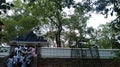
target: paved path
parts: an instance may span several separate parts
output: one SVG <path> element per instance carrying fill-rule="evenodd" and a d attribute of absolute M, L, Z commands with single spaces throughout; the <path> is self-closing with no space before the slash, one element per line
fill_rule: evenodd
<path fill-rule="evenodd" d="M 37 57 L 33 57 L 33 60 L 31 66 L 33 67 L 37 67 Z"/>

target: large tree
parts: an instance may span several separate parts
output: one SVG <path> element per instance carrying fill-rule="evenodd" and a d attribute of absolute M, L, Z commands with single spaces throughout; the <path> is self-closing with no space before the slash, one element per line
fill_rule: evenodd
<path fill-rule="evenodd" d="M 13 11 L 13 15 L 9 17 L 6 19 L 7 23 L 7 25 L 6 23 L 7 27 L 5 29 L 7 33 L 9 33 L 7 38 L 11 40 L 12 36 L 14 39 L 14 37 L 27 32 L 32 29 L 37 30 L 41 32 L 40 30 L 42 29 L 39 29 L 45 25 L 51 26 L 51 27 L 56 29 L 55 36 L 56 42 L 58 47 L 61 47 L 60 34 L 61 36 L 62 26 L 62 17 L 63 19 L 62 15 L 63 16 L 62 12 L 64 7 L 70 7 L 70 5 L 74 3 L 73 2 L 72 0 L 68 1 L 70 0 L 14 0 L 13 2 L 15 6 L 14 7 L 12 10 Z M 9 37 L 11 38 L 8 38 Z"/>
<path fill-rule="evenodd" d="M 107 18 L 107 17 L 111 15 L 112 16 L 116 16 L 116 19 L 112 21 L 110 25 L 108 26 L 113 27 L 111 29 L 115 31 L 115 32 L 112 37 L 113 37 L 113 44 L 117 43 L 116 44 L 117 47 L 119 43 L 117 40 L 119 40 L 119 36 L 117 35 L 119 35 L 120 25 L 120 0 L 86 0 L 83 2 L 88 4 L 87 5 L 91 6 L 87 9 L 91 9 L 89 10 L 94 11 L 103 15 Z M 117 38 L 116 40 L 116 36 L 118 36 Z"/>
<path fill-rule="evenodd" d="M 85 16 L 89 10 L 85 8 L 90 7 L 86 4 L 78 3 L 74 3 L 74 1 L 72 0 L 15 0 L 13 1 L 14 7 L 12 9 L 13 14 L 11 16 L 7 16 L 6 21 L 6 25 L 5 32 L 7 36 L 5 37 L 9 40 L 8 41 L 15 37 L 16 36 L 24 34 L 31 30 L 34 30 L 39 37 L 42 34 L 40 33 L 45 34 L 44 31 L 46 31 L 50 33 L 46 33 L 51 37 L 51 35 L 53 39 L 54 38 L 55 42 L 56 40 L 57 47 L 61 47 L 61 37 L 62 33 L 65 29 L 62 28 L 67 28 L 71 31 L 76 30 L 78 31 L 77 39 L 79 39 L 76 41 L 81 41 L 85 36 L 86 21 L 87 21 L 88 17 Z M 66 16 L 65 12 L 63 12 L 63 9 L 67 7 L 69 9 L 71 7 L 73 7 L 75 9 L 75 13 L 73 15 L 69 15 L 69 18 L 64 17 Z M 65 21 L 66 18 L 69 22 Z M 50 34 L 53 33 L 53 35 Z"/>
<path fill-rule="evenodd" d="M 57 47 L 61 47 L 61 41 L 60 37 L 61 39 L 62 26 L 63 22 L 62 24 L 63 14 L 62 15 L 63 8 L 68 7 L 72 4 L 73 4 L 73 0 L 39 0 L 32 2 L 28 3 L 30 11 L 31 10 L 32 10 L 31 15 L 33 15 L 37 17 L 40 21 L 40 23 L 41 27 L 46 24 L 46 25 L 50 25 L 52 29 L 53 28 L 55 29 L 55 33 L 54 31 L 55 35 L 55 38 L 57 46 Z M 35 12 L 38 11 L 38 13 Z"/>

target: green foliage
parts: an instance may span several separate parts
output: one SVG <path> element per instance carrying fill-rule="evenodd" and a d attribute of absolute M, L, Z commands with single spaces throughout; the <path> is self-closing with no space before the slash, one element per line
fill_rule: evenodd
<path fill-rule="evenodd" d="M 91 11 L 94 11 L 98 13 L 102 14 L 107 18 L 110 14 L 111 16 L 115 15 L 116 17 L 116 19 L 112 21 L 110 25 L 109 24 L 110 28 L 111 29 L 106 29 L 111 31 L 112 29 L 112 32 L 115 32 L 113 33 L 109 32 L 112 34 L 113 39 L 110 40 L 112 43 L 112 44 L 116 44 L 116 46 L 119 46 L 119 43 L 117 41 L 120 39 L 115 39 L 115 38 L 118 34 L 120 30 L 120 0 L 86 0 L 83 2 L 88 4 L 86 5 L 89 5 L 91 7 Z M 108 40 L 110 39 L 106 39 L 109 37 L 106 38 L 106 35 L 103 35 L 106 40 Z M 106 30 L 104 30 L 103 33 L 106 33 Z M 105 40 L 106 44 L 107 46 L 107 43 Z M 87 9 L 89 9 L 88 7 Z M 104 39 L 103 40 L 104 42 Z"/>
<path fill-rule="evenodd" d="M 86 2 L 85 4 L 79 3 L 74 3 L 74 1 L 72 0 L 23 0 L 14 0 L 13 3 L 14 3 L 14 7 L 12 9 L 13 13 L 14 14 L 10 16 L 5 18 L 6 20 L 6 26 L 4 30 L 5 30 L 4 32 L 6 40 L 9 41 L 16 37 L 17 36 L 25 34 L 29 31 L 32 30 L 36 31 L 45 35 L 47 36 L 45 37 L 52 38 L 50 39 L 55 40 L 57 45 L 60 46 L 61 46 L 61 41 L 63 44 L 62 37 L 60 36 L 64 36 L 64 38 L 69 39 L 73 41 L 82 41 L 85 39 L 86 33 L 86 25 L 88 18 L 88 17 L 84 15 L 90 10 L 86 9 L 89 7 Z M 75 9 L 75 13 L 68 18 L 64 17 L 63 9 L 66 7 L 69 7 L 67 8 L 73 7 Z M 78 32 L 76 36 L 74 38 L 73 31 L 77 30 Z M 67 28 L 69 31 L 68 33 L 64 32 Z M 55 31 L 53 32 L 48 32 L 52 30 L 51 29 Z M 45 31 L 48 33 L 43 33 L 41 32 Z M 47 26 L 46 27 L 46 28 L 43 27 Z M 46 30 L 47 29 L 49 30 Z M 77 37 L 77 40 L 76 39 Z M 64 40 L 65 42 L 65 39 Z"/>
<path fill-rule="evenodd" d="M 99 30 L 98 31 L 99 35 L 97 43 L 99 44 L 101 48 L 114 48 L 112 49 L 116 48 L 119 48 L 118 44 L 116 40 L 117 40 L 115 36 L 113 35 L 118 35 L 116 33 L 110 25 L 111 25 L 111 23 L 107 23 L 104 25 L 100 25 Z"/>

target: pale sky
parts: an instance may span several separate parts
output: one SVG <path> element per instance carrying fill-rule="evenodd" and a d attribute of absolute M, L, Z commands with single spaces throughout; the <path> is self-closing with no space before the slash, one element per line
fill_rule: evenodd
<path fill-rule="evenodd" d="M 113 16 L 110 16 L 109 14 L 108 18 L 104 18 L 106 17 L 101 14 L 92 13 L 92 17 L 88 20 L 88 25 L 87 23 L 88 27 L 93 26 L 91 27 L 96 28 L 101 24 L 106 24 L 104 23 L 109 22 L 115 19 L 117 17 Z"/>
<path fill-rule="evenodd" d="M 6 0 L 6 2 L 12 2 L 14 0 Z"/>

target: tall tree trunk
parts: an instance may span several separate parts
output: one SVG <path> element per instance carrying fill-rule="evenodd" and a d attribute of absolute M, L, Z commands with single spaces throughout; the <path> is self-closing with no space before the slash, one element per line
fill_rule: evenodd
<path fill-rule="evenodd" d="M 61 19 L 62 21 L 61 13 L 62 11 L 61 0 L 60 1 L 56 0 L 55 1 L 57 7 L 56 12 L 56 16 L 58 21 L 57 26 L 58 30 L 56 32 L 56 41 L 57 47 L 61 47 L 61 34 L 62 28 L 62 24 Z"/>
<path fill-rule="evenodd" d="M 58 31 L 56 33 L 56 41 L 57 47 L 61 47 L 61 37 L 62 25 L 60 14 L 58 11 L 57 15 L 58 23 L 57 27 L 58 25 Z"/>
<path fill-rule="evenodd" d="M 61 34 L 62 28 L 61 21 L 59 21 L 58 24 L 58 31 L 56 33 L 56 41 L 57 47 L 61 47 Z"/>
<path fill-rule="evenodd" d="M 61 36 L 61 30 L 58 30 L 58 32 L 56 38 L 57 47 L 61 47 L 61 38 L 60 40 Z"/>

